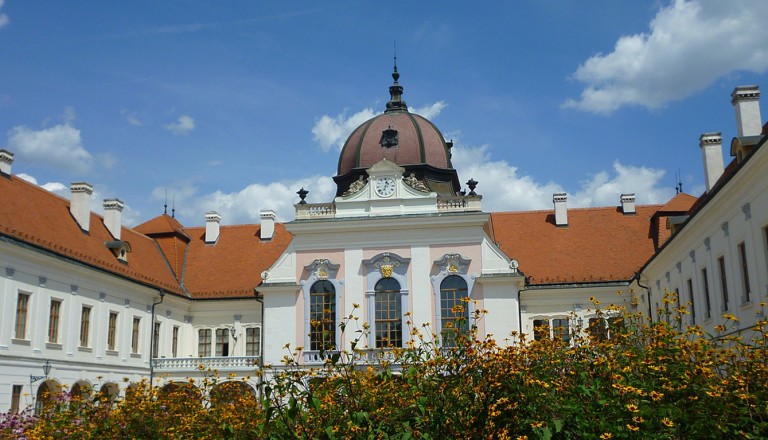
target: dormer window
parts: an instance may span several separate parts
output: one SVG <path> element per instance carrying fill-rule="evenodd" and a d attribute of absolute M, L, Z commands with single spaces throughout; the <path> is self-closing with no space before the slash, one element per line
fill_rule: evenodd
<path fill-rule="evenodd" d="M 127 263 L 128 253 L 132 252 L 131 251 L 131 245 L 126 241 L 117 240 L 119 241 L 109 241 L 105 243 L 108 249 L 110 249 L 117 259 L 123 263 Z"/>
<path fill-rule="evenodd" d="M 382 136 L 380 140 L 380 145 L 384 148 L 394 148 L 398 147 L 399 139 L 398 131 L 391 128 L 391 126 L 382 132 Z"/>

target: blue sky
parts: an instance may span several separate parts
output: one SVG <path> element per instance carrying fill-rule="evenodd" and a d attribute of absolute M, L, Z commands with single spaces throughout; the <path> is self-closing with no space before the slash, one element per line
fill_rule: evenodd
<path fill-rule="evenodd" d="M 598 1 L 474 2 L 263 2 L 141 1 L 125 2 L 0 0 L 0 146 L 15 153 L 14 172 L 67 197 L 69 182 L 86 181 L 95 186 L 96 206 L 103 198 L 118 197 L 126 203 L 125 220 L 134 225 L 162 213 L 166 191 L 184 225 L 201 225 L 206 210 L 220 211 L 224 224 L 257 222 L 259 209 L 276 209 L 281 220 L 290 220 L 300 186 L 310 189 L 309 201 L 330 202 L 340 146 L 353 127 L 384 109 L 391 80 L 393 42 L 397 42 L 398 65 L 408 107 L 427 116 L 455 143 L 454 164 L 463 182 L 475 177 L 487 211 L 550 208 L 552 192 L 569 192 L 569 206 L 617 205 L 620 192 L 636 192 L 639 203 L 660 203 L 674 195 L 675 175 L 680 173 L 685 191 L 697 195 L 704 190 L 698 137 L 702 132 L 721 131 L 726 145 L 735 134 L 735 118 L 729 95 L 737 85 L 758 84 L 768 88 L 768 2 L 757 0 Z"/>

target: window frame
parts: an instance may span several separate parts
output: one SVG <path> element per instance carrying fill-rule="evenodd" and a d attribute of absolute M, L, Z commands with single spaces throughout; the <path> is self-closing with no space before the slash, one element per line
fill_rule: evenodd
<path fill-rule="evenodd" d="M 747 304 L 751 302 L 751 287 L 749 277 L 748 261 L 746 251 L 746 246 L 744 241 L 742 241 L 737 244 L 738 257 L 742 281 L 741 304 Z"/>
<path fill-rule="evenodd" d="M 110 310 L 108 317 L 108 323 L 107 346 L 107 351 L 117 351 L 117 332 L 118 328 L 119 312 L 114 311 Z"/>
<path fill-rule="evenodd" d="M 28 326 L 30 305 L 32 296 L 32 292 L 18 291 L 17 298 L 15 333 L 14 332 L 15 339 L 22 340 L 28 340 Z M 23 297 L 24 301 L 21 301 Z"/>
<path fill-rule="evenodd" d="M 140 348 L 141 324 L 142 318 L 134 315 L 132 322 L 131 345 L 131 354 L 136 355 L 140 354 L 139 348 Z"/>
<path fill-rule="evenodd" d="M 245 334 L 246 339 L 245 356 L 254 356 L 256 357 L 261 356 L 261 327 L 257 326 L 251 327 L 245 327 Z M 255 336 L 254 340 L 250 340 L 249 332 L 254 334 Z"/>
<path fill-rule="evenodd" d="M 696 314 L 694 297 L 693 278 L 688 278 L 686 282 L 687 284 L 691 315 L 691 324 L 694 325 L 696 324 Z"/>
<path fill-rule="evenodd" d="M 85 304 L 81 306 L 81 317 L 80 328 L 79 347 L 86 348 L 90 347 L 90 331 L 91 313 L 94 308 L 90 305 Z"/>
<path fill-rule="evenodd" d="M 701 278 L 703 282 L 705 303 L 705 320 L 712 319 L 712 305 L 710 293 L 708 275 L 708 271 L 706 267 L 702 267 L 701 270 Z"/>
<path fill-rule="evenodd" d="M 444 347 L 456 346 L 455 337 L 447 340 L 445 337 L 448 330 L 445 328 L 449 322 L 454 332 L 457 327 L 455 323 L 464 318 L 464 322 L 460 331 L 466 333 L 470 328 L 470 316 L 471 318 L 469 303 L 472 301 L 465 301 L 464 298 L 469 298 L 469 289 L 466 280 L 462 277 L 456 274 L 452 274 L 443 278 L 440 284 L 438 305 L 440 312 L 439 319 L 436 321 L 438 330 L 438 335 Z M 443 286 L 449 281 L 455 279 L 463 283 L 463 286 L 455 289 Z M 457 316 L 452 310 L 458 306 L 463 307 L 462 316 Z M 450 298 L 445 297 L 447 292 L 457 292 Z M 458 292 L 463 292 L 466 294 L 463 296 L 458 296 Z"/>
<path fill-rule="evenodd" d="M 342 298 L 344 285 L 344 281 L 338 278 L 338 274 L 340 266 L 329 259 L 320 258 L 314 260 L 309 264 L 304 266 L 306 277 L 299 282 L 302 287 L 303 304 L 304 332 L 304 356 L 305 362 L 313 362 L 317 360 L 317 355 L 321 352 L 318 350 L 311 350 L 311 335 L 312 330 L 311 321 L 311 290 L 317 281 L 327 281 L 331 283 L 335 290 L 335 294 L 334 299 L 335 305 L 334 328 L 338 328 L 341 318 L 343 310 Z M 334 339 L 336 350 L 340 349 L 342 342 L 342 336 L 341 332 L 337 330 L 334 335 Z M 264 347 L 259 347 L 260 353 Z"/>
<path fill-rule="evenodd" d="M 374 289 L 374 303 L 375 315 L 373 319 L 374 324 L 371 328 L 375 343 L 374 348 L 383 349 L 402 347 L 405 342 L 405 328 L 403 324 L 403 317 L 404 315 L 402 302 L 401 285 L 397 280 L 390 277 L 382 277 L 377 283 Z M 379 338 L 380 323 L 385 326 L 386 334 L 391 335 L 396 332 L 397 324 L 399 324 L 399 344 L 390 343 L 384 346 L 385 338 Z M 387 303 L 386 311 L 387 313 L 386 318 L 379 314 L 385 309 L 379 306 Z M 397 286 L 397 289 L 383 287 L 385 283 L 388 284 L 395 283 L 391 287 Z M 387 337 L 387 341 L 394 339 Z"/>
<path fill-rule="evenodd" d="M 718 270 L 723 304 L 722 305 L 722 311 L 726 313 L 729 309 L 729 294 L 728 287 L 727 266 L 725 260 L 725 256 L 719 256 L 717 259 Z"/>
<path fill-rule="evenodd" d="M 394 253 L 388 252 L 382 252 L 363 262 L 366 272 L 367 285 L 366 292 L 366 304 L 367 322 L 371 330 L 368 337 L 368 346 L 373 349 L 377 349 L 376 336 L 376 287 L 379 281 L 385 278 L 391 278 L 399 283 L 400 309 L 401 313 L 402 345 L 408 344 L 410 336 L 405 329 L 407 328 L 406 315 L 409 311 L 408 297 L 409 293 L 408 274 L 410 263 L 410 258 L 404 258 Z"/>
<path fill-rule="evenodd" d="M 59 337 L 59 330 L 61 319 L 61 311 L 63 300 L 58 298 L 50 298 L 48 328 L 48 338 L 47 343 L 52 344 L 60 344 Z"/>
<path fill-rule="evenodd" d="M 308 347 L 310 351 L 328 351 L 338 349 L 336 335 L 337 331 L 336 328 L 338 321 L 336 294 L 335 286 L 329 280 L 321 279 L 314 282 L 309 289 L 309 302 L 306 304 L 309 309 L 309 318 Z M 323 306 L 319 313 L 314 312 L 315 300 L 321 298 L 320 304 Z M 331 290 L 327 292 L 320 292 L 316 291 L 319 285 L 329 286 Z M 325 333 L 329 331 L 330 340 L 326 341 Z M 327 304 L 330 309 L 325 309 Z M 331 310 L 327 314 L 326 310 Z M 326 322 L 326 320 L 331 320 L 331 322 Z M 325 345 L 330 342 L 330 345 Z"/>
<path fill-rule="evenodd" d="M 442 302 L 442 284 L 444 280 L 451 276 L 457 276 L 463 279 L 467 287 L 467 296 L 470 300 L 465 306 L 468 319 L 467 324 L 469 329 L 470 323 L 469 322 L 475 311 L 474 298 L 474 286 L 476 279 L 476 275 L 469 273 L 469 268 L 472 260 L 463 256 L 458 253 L 447 253 L 432 263 L 439 271 L 436 275 L 429 277 L 431 278 L 435 308 L 434 313 L 435 332 L 442 342 L 442 333 L 443 335 L 441 306 Z"/>
<path fill-rule="evenodd" d="M 229 328 L 225 327 L 219 327 L 215 329 L 214 335 L 215 339 L 214 341 L 215 345 L 214 357 L 228 357 L 232 356 L 231 349 L 231 339 L 232 333 Z"/>
<path fill-rule="evenodd" d="M 174 325 L 172 329 L 172 357 L 174 358 L 178 357 L 178 346 L 179 334 L 180 326 L 176 325 Z"/>
<path fill-rule="evenodd" d="M 211 357 L 212 353 L 212 347 L 213 329 L 209 327 L 202 328 L 198 328 L 198 343 L 197 356 L 206 358 Z M 199 348 L 204 347 L 203 353 Z M 201 337 L 205 334 L 205 338 Z"/>
<path fill-rule="evenodd" d="M 155 320 L 152 330 L 153 334 L 152 344 L 151 351 L 151 358 L 158 358 L 159 356 L 160 337 L 161 331 L 161 321 Z"/>

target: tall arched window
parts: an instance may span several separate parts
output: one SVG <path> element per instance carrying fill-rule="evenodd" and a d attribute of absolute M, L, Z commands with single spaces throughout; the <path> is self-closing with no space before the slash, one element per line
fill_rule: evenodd
<path fill-rule="evenodd" d="M 335 348 L 336 340 L 336 292 L 335 288 L 331 282 L 327 280 L 321 280 L 314 283 L 310 289 L 310 309 L 309 313 L 310 325 L 310 350 L 330 350 Z"/>
<path fill-rule="evenodd" d="M 456 275 L 452 275 L 445 278 L 440 285 L 440 305 L 441 333 L 443 346 L 454 346 L 457 331 L 467 332 L 469 328 L 469 308 L 467 299 L 468 297 L 468 287 L 466 281 L 461 277 Z"/>
<path fill-rule="evenodd" d="M 375 340 L 376 348 L 395 347 L 401 347 L 403 338 L 402 333 L 402 318 L 401 287 L 399 282 L 392 278 L 383 278 L 376 283 L 375 290 Z"/>

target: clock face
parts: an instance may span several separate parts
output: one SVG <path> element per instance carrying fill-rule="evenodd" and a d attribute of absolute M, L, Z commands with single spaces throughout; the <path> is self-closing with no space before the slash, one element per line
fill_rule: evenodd
<path fill-rule="evenodd" d="M 385 178 L 380 178 L 376 180 L 375 190 L 378 195 L 382 197 L 388 197 L 395 193 L 395 180 L 389 176 Z"/>

